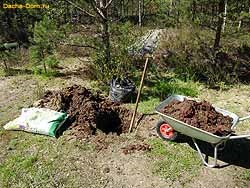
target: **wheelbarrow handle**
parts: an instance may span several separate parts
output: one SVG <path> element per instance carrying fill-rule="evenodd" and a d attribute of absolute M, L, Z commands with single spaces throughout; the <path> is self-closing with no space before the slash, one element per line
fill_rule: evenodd
<path fill-rule="evenodd" d="M 250 134 L 246 135 L 240 135 L 230 136 L 229 138 L 230 140 L 237 139 L 250 138 Z"/>
<path fill-rule="evenodd" d="M 250 119 L 250 115 L 245 117 L 239 118 L 239 121 L 243 121 L 249 119 Z"/>
<path fill-rule="evenodd" d="M 234 135 L 229 137 L 230 141 L 232 139 L 239 139 L 246 138 L 250 138 L 250 134 L 245 134 L 247 135 Z M 238 122 L 243 121 L 249 119 L 250 119 L 250 116 L 246 116 L 246 117 L 239 118 Z"/>

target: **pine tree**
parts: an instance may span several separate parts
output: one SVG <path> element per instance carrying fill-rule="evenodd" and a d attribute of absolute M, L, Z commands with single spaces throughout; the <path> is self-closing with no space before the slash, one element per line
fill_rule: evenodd
<path fill-rule="evenodd" d="M 35 25 L 33 31 L 34 35 L 32 40 L 33 44 L 34 45 L 30 47 L 30 52 L 31 60 L 36 63 L 34 64 L 38 64 L 42 63 L 44 72 L 47 73 L 47 65 L 51 66 L 52 67 L 54 63 L 58 63 L 53 55 L 56 48 L 56 45 L 59 39 L 62 38 L 62 33 L 58 31 L 58 30 L 54 21 L 50 20 L 48 16 L 44 16 L 42 21 L 35 23 Z M 55 60 L 54 62 L 52 61 Z"/>

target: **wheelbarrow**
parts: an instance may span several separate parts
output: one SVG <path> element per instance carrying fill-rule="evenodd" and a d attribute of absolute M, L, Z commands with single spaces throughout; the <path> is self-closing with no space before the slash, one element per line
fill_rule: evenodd
<path fill-rule="evenodd" d="M 185 98 L 193 100 L 193 99 L 180 95 L 172 95 L 159 104 L 156 108 L 156 112 L 161 116 L 161 120 L 157 123 L 156 128 L 158 135 L 163 139 L 168 141 L 172 141 L 176 140 L 179 134 L 185 135 L 191 137 L 194 144 L 200 157 L 204 165 L 212 168 L 218 166 L 217 161 L 217 157 L 218 151 L 228 140 L 239 139 L 250 137 L 250 134 L 244 135 L 236 135 L 230 134 L 226 136 L 218 136 L 211 133 L 195 127 L 162 113 L 163 108 L 175 99 L 182 102 Z M 203 155 L 199 146 L 196 140 L 200 140 L 211 144 L 214 150 L 213 163 L 209 165 L 207 158 Z M 231 129 L 234 130 L 239 122 L 250 119 L 250 116 L 245 117 L 241 118 L 236 115 L 236 114 L 214 106 L 216 111 L 221 113 L 225 116 L 229 116 L 233 119 Z"/>

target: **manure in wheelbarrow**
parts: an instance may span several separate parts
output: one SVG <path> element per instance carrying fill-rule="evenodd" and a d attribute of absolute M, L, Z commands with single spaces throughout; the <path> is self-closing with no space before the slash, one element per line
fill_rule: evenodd
<path fill-rule="evenodd" d="M 62 111 L 66 112 L 69 116 L 68 121 L 70 131 L 70 135 L 77 136 L 75 137 L 81 139 L 92 136 L 96 134 L 97 130 L 99 130 L 107 134 L 112 133 L 119 135 L 128 131 L 131 115 L 132 117 L 132 111 L 129 110 L 120 106 L 119 103 L 112 102 L 102 96 L 98 93 L 94 94 L 89 90 L 83 87 L 77 85 L 73 85 L 73 86 L 65 88 L 59 91 L 47 91 L 39 102 L 36 106 L 41 107 L 52 109 L 58 111 Z"/>
<path fill-rule="evenodd" d="M 198 102 L 191 100 L 186 99 L 182 102 L 177 100 L 174 100 L 171 102 L 166 106 L 164 108 L 161 112 L 172 117 L 176 119 L 184 122 L 190 125 L 206 131 L 219 136 L 225 136 L 233 132 L 231 129 L 233 119 L 232 118 L 228 116 L 224 116 L 224 115 L 216 111 L 214 107 L 208 102 L 206 101 Z"/>

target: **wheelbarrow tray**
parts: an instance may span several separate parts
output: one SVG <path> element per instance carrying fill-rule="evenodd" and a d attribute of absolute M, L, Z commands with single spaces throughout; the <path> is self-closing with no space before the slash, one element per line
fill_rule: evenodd
<path fill-rule="evenodd" d="M 174 100 L 177 100 L 182 102 L 185 98 L 188 99 L 195 100 L 185 96 L 179 95 L 172 95 L 159 104 L 156 108 L 156 113 L 158 113 L 164 121 L 172 126 L 174 130 L 184 135 L 207 142 L 213 144 L 217 144 L 229 139 L 230 138 L 230 134 L 226 136 L 218 136 L 211 133 L 198 128 L 192 126 L 188 124 L 174 118 L 161 112 L 164 108 L 167 105 Z M 239 120 L 239 117 L 235 114 L 230 112 L 223 109 L 218 108 L 214 106 L 214 107 L 216 111 L 221 113 L 225 116 L 229 116 L 233 119 L 231 129 L 235 127 Z"/>

